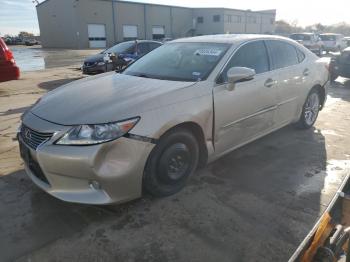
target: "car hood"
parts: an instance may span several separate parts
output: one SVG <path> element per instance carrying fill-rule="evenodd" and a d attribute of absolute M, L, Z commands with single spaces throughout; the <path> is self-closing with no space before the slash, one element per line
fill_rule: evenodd
<path fill-rule="evenodd" d="M 98 62 L 103 61 L 104 55 L 103 53 L 100 53 L 89 57 L 84 60 L 84 62 Z"/>
<path fill-rule="evenodd" d="M 185 88 L 195 84 L 195 82 L 185 82 L 150 79 L 120 74 L 113 72 L 83 79 L 67 84 L 52 91 L 45 95 L 31 110 L 33 114 L 41 118 L 54 123 L 64 125 L 93 124 L 112 122 L 138 116 L 144 112 L 170 104 L 175 103 L 184 98 L 189 99 L 183 93 L 179 96 L 178 92 Z"/>

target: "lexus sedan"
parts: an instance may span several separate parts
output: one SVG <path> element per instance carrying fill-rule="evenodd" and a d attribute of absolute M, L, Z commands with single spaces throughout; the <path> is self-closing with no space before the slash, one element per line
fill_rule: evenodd
<path fill-rule="evenodd" d="M 283 37 L 258 35 L 214 35 L 180 39 L 169 42 L 144 56 L 119 73 L 111 72 L 76 81 L 49 92 L 23 115 L 18 135 L 21 155 L 24 160 L 26 172 L 35 184 L 53 196 L 66 201 L 93 204 L 107 204 L 124 202 L 140 197 L 144 191 L 156 196 L 168 196 L 181 190 L 198 166 L 202 166 L 248 143 L 291 123 L 296 123 L 298 127 L 306 129 L 312 127 L 325 102 L 329 74 L 325 64 L 310 51 L 294 41 Z"/>

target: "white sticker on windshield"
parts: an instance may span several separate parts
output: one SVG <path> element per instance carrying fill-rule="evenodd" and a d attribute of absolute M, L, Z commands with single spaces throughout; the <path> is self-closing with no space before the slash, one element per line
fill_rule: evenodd
<path fill-rule="evenodd" d="M 222 51 L 218 49 L 199 49 L 197 50 L 196 50 L 194 54 L 196 55 L 213 56 L 220 56 L 220 55 Z"/>

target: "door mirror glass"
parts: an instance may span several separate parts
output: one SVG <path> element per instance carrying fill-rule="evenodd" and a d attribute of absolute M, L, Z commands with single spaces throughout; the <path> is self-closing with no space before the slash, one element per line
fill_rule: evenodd
<path fill-rule="evenodd" d="M 233 67 L 228 70 L 227 75 L 228 83 L 233 84 L 239 82 L 248 81 L 253 79 L 255 75 L 256 74 L 254 69 L 252 69 L 245 67 Z"/>

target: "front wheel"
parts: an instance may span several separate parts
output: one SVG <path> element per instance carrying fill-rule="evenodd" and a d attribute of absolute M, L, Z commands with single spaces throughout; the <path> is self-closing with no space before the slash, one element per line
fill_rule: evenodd
<path fill-rule="evenodd" d="M 184 129 L 179 129 L 170 132 L 160 139 L 158 143 L 151 153 L 146 165 L 143 180 L 143 188 L 150 194 L 158 197 L 169 196 L 179 191 L 184 187 L 188 177 L 194 172 L 198 164 L 199 156 L 199 148 L 197 140 L 192 133 Z"/>
<path fill-rule="evenodd" d="M 317 119 L 320 108 L 320 96 L 317 90 L 313 89 L 309 94 L 303 107 L 302 113 L 298 122 L 298 127 L 304 129 L 308 129 L 312 127 L 316 121 Z"/>

